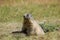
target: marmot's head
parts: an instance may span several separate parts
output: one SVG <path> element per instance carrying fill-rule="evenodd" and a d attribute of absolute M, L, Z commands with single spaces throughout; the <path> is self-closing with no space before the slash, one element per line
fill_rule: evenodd
<path fill-rule="evenodd" d="M 32 19 L 32 15 L 30 14 L 24 14 L 23 18 L 24 16 L 24 19 L 28 20 Z"/>

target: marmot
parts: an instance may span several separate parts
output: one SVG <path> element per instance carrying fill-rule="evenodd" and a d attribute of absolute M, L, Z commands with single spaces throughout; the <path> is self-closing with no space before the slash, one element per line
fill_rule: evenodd
<path fill-rule="evenodd" d="M 23 23 L 22 32 L 26 34 L 27 35 L 44 35 L 44 32 L 40 25 L 34 20 L 31 14 L 26 14 L 23 16 L 24 20 Z"/>

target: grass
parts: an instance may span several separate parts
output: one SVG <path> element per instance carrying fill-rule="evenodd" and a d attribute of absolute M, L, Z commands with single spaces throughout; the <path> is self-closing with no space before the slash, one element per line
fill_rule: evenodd
<path fill-rule="evenodd" d="M 52 20 L 57 19 L 59 19 L 60 15 L 59 13 L 60 11 L 59 12 L 60 8 L 59 9 L 60 5 L 55 5 L 57 4 L 51 5 L 53 4 L 49 5 L 39 5 L 34 4 L 26 6 L 25 5 L 17 7 L 11 7 L 13 6 L 9 7 L 11 6 L 5 6 L 1 7 L 0 5 L 0 22 L 4 22 L 7 21 L 5 22 L 10 21 L 14 21 L 12 20 L 20 22 L 18 21 L 20 21 L 21 23 L 23 15 L 23 14 L 28 13 L 33 13 L 31 14 L 35 17 L 34 18 L 40 21 L 42 19 L 49 19 L 47 20 L 54 19 Z M 37 15 L 36 16 L 36 14 L 37 14 Z M 3 16 L 2 17 L 2 15 L 3 15 Z M 51 17 L 52 17 L 52 18 L 51 19 Z"/>
<path fill-rule="evenodd" d="M 57 27 L 60 27 L 60 5 L 59 0 L 48 0 L 46 1 L 42 0 L 44 1 L 40 0 L 12 0 L 14 1 L 10 0 L 9 1 L 7 0 L 2 1 L 0 0 L 0 40 L 60 40 L 60 35 L 59 31 L 54 31 Z M 47 20 L 45 24 L 44 26 L 43 24 L 44 28 L 46 28 L 43 30 L 47 31 L 45 29 L 50 29 L 48 30 L 52 32 L 48 32 L 43 36 L 39 37 L 33 36 L 28 37 L 23 34 L 11 34 L 12 31 L 20 30 L 22 26 L 23 19 L 23 15 L 26 13 L 31 13 L 36 21 L 38 20 L 39 23 L 44 20 Z M 53 30 L 53 33 L 52 31 Z"/>

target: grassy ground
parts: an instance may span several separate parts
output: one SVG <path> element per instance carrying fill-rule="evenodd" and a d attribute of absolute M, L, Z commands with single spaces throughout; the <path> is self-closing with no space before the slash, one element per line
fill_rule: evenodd
<path fill-rule="evenodd" d="M 26 13 L 31 13 L 35 19 L 36 20 L 39 22 L 43 20 L 47 20 L 46 23 L 52 23 L 52 25 L 56 24 L 55 25 L 59 25 L 60 28 L 60 2 L 59 4 L 60 1 L 58 0 L 12 0 L 14 1 L 10 0 L 0 0 L 0 40 L 60 40 L 60 36 L 59 31 L 55 32 L 57 31 L 51 32 L 45 33 L 47 34 L 41 37 L 34 37 L 36 36 L 32 37 L 27 37 L 22 34 L 11 34 L 12 31 L 20 30 L 20 29 L 22 26 L 23 19 L 23 15 Z M 57 26 L 57 27 L 58 27 L 59 26 Z"/>

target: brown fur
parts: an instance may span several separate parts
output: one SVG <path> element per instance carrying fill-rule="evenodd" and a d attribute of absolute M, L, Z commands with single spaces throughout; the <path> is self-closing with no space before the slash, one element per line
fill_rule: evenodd
<path fill-rule="evenodd" d="M 30 14 L 26 14 L 25 16 L 24 14 L 24 19 L 23 23 L 22 32 L 23 32 L 28 35 L 44 35 L 44 32 L 40 25 L 34 20 Z"/>

